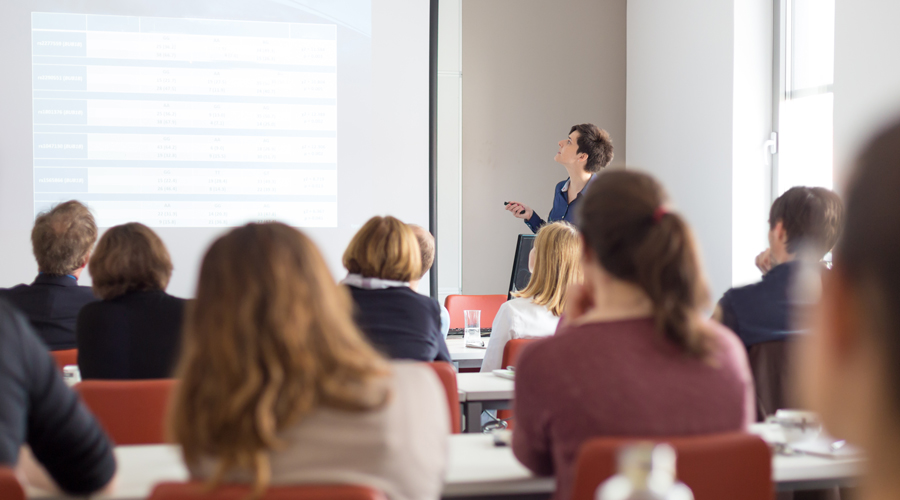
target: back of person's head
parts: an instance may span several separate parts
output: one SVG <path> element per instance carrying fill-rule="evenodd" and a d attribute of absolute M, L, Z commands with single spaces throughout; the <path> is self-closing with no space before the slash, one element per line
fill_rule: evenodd
<path fill-rule="evenodd" d="M 789 189 L 775 200 L 770 210 L 769 221 L 770 229 L 774 229 L 780 221 L 787 235 L 787 252 L 794 255 L 802 249 L 817 258 L 821 258 L 830 251 L 839 237 L 843 221 L 843 205 L 839 197 L 831 191 L 823 188 L 814 188 L 798 186 Z"/>
<path fill-rule="evenodd" d="M 598 172 L 605 167 L 612 161 L 614 154 L 612 140 L 607 132 L 593 124 L 580 124 L 572 126 L 570 133 L 577 131 L 579 132 L 577 153 L 586 153 L 588 157 L 585 167 L 585 171 L 593 173 Z"/>
<path fill-rule="evenodd" d="M 517 297 L 530 298 L 534 303 L 547 307 L 554 315 L 559 316 L 562 312 L 566 302 L 568 289 L 571 284 L 581 282 L 581 249 L 580 238 L 575 227 L 567 222 L 561 221 L 544 225 L 538 232 L 534 244 L 535 260 L 532 275 L 525 289 L 513 294 Z"/>
<path fill-rule="evenodd" d="M 109 228 L 99 240 L 90 260 L 89 266 L 94 294 L 102 299 L 108 300 L 132 291 L 142 291 L 165 290 L 169 282 L 173 268 L 169 254 L 161 239 L 148 227 L 139 223 L 129 223 Z"/>
<path fill-rule="evenodd" d="M 352 320 L 350 295 L 334 281 L 321 254 L 311 240 L 297 230 L 281 223 L 251 224 L 235 229 L 214 242 L 203 259 L 195 300 L 187 308 L 184 328 L 183 353 L 177 373 L 180 383 L 173 400 L 170 422 L 172 436 L 182 447 L 185 461 L 191 465 L 208 456 L 218 461 L 213 483 L 234 468 L 250 472 L 259 493 L 270 477 L 268 453 L 281 445 L 278 434 L 320 406 L 349 411 L 364 411 L 384 406 L 389 395 L 385 377 L 389 365 L 364 339 Z"/>
<path fill-rule="evenodd" d="M 711 336 L 701 319 L 701 309 L 708 304 L 709 295 L 691 231 L 682 217 L 666 208 L 667 197 L 661 185 L 650 175 L 633 171 L 617 170 L 604 173 L 589 186 L 586 198 L 581 202 L 580 226 L 586 246 L 585 254 L 596 262 L 606 273 L 615 278 L 638 286 L 651 299 L 656 326 L 671 341 L 686 353 L 702 358 L 709 353 Z"/>
<path fill-rule="evenodd" d="M 833 191 L 822 187 L 812 187 L 812 192 L 826 201 L 825 224 L 826 228 L 824 232 L 825 236 L 823 246 L 827 249 L 826 253 L 833 249 L 842 234 L 844 223 L 844 205 L 839 195 Z"/>
<path fill-rule="evenodd" d="M 434 262 L 435 254 L 435 238 L 427 229 L 417 225 L 411 224 L 409 225 L 416 237 L 420 249 L 421 259 L 421 265 L 422 269 L 419 278 L 422 278 L 431 268 Z"/>
<path fill-rule="evenodd" d="M 343 264 L 349 273 L 361 275 L 365 277 L 406 282 L 419 279 L 423 273 L 421 252 L 414 232 L 407 224 L 391 216 L 375 216 L 365 223 L 352 239 L 343 255 Z"/>
<path fill-rule="evenodd" d="M 78 201 L 73 200 L 56 205 L 51 210 L 38 214 L 31 235 L 33 253 L 37 261 L 39 271 L 51 275 L 65 275 L 82 268 L 97 238 L 98 230 L 93 216 L 87 207 Z"/>

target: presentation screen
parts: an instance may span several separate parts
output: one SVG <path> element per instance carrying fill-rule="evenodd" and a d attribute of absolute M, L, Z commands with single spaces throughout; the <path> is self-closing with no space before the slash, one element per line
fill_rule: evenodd
<path fill-rule="evenodd" d="M 302 229 L 317 242 L 336 277 L 342 276 L 340 257 L 351 236 L 370 216 L 387 214 L 428 227 L 428 85 L 429 3 L 413 0 L 188 0 L 104 1 L 31 0 L 0 5 L 0 31 L 6 35 L 0 62 L 7 70 L 0 91 L 0 230 L 4 236 L 0 256 L 16 265 L 0 270 L 0 288 L 31 281 L 37 270 L 30 252 L 29 232 L 35 216 L 62 201 L 76 199 L 90 207 L 101 229 L 133 221 L 147 224 L 160 234 L 172 254 L 175 270 L 169 293 L 191 297 L 201 256 L 211 241 L 229 228 L 253 221 L 280 221 Z"/>

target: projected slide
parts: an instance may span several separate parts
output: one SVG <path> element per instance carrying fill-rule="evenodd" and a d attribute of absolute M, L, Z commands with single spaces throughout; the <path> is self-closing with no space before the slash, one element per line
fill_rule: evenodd
<path fill-rule="evenodd" d="M 61 199 L 79 199 L 90 204 L 103 227 L 136 220 L 155 227 L 217 227 L 238 225 L 251 220 L 278 220 L 300 227 L 337 227 L 337 30 L 334 24 L 307 24 L 142 17 L 32 13 L 32 38 L 34 198 L 36 212 Z"/>

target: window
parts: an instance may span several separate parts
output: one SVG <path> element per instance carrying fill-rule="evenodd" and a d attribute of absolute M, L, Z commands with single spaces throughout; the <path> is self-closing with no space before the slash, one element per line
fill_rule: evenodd
<path fill-rule="evenodd" d="M 833 86 L 834 64 L 834 22 L 835 0 L 780 0 L 779 18 L 776 23 L 780 30 L 776 37 L 776 58 L 774 126 L 777 136 L 777 153 L 774 157 L 772 176 L 773 199 L 791 187 L 800 185 L 833 188 Z"/>

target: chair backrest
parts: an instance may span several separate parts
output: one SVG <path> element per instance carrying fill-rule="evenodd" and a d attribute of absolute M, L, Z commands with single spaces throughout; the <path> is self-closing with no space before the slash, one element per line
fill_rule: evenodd
<path fill-rule="evenodd" d="M 792 341 L 786 340 L 757 343 L 748 348 L 748 357 L 751 370 L 753 374 L 757 405 L 757 421 L 764 421 L 766 416 L 774 414 L 778 409 L 797 407 L 792 402 L 789 391 L 791 386 L 789 378 L 791 371 L 791 353 Z"/>
<path fill-rule="evenodd" d="M 96 417 L 116 444 L 121 445 L 148 444 L 159 444 L 165 442 L 165 420 L 170 397 L 175 384 L 174 379 L 162 379 L 158 380 L 88 380 L 77 384 L 73 387 L 80 395 L 86 405 Z"/>
<path fill-rule="evenodd" d="M 736 432 L 732 433 L 675 437 L 629 438 L 617 437 L 599 438 L 586 442 L 579 451 L 571 500 L 594 500 L 597 487 L 617 471 L 617 452 L 624 445 L 639 441 L 665 442 L 673 445 L 677 454 L 677 477 L 692 489 L 695 500 L 772 500 L 774 490 L 771 478 L 771 453 L 766 443 L 760 437 L 747 433 Z"/>
<path fill-rule="evenodd" d="M 458 389 L 456 376 L 456 372 L 451 364 L 446 362 L 433 362 L 428 363 L 438 376 L 442 383 L 446 393 L 451 424 L 451 433 L 457 434 L 461 432 L 461 416 Z"/>
<path fill-rule="evenodd" d="M 259 500 L 387 500 L 385 495 L 379 491 L 368 487 L 349 485 L 297 485 L 269 487 Z M 187 483 L 161 483 L 156 486 L 147 500 L 245 500 L 251 492 L 249 486 L 224 485 L 207 492 L 206 484 L 199 482 Z"/>
<path fill-rule="evenodd" d="M 481 328 L 490 328 L 493 322 L 495 316 L 501 305 L 507 301 L 507 295 L 448 295 L 445 299 L 445 307 L 448 311 L 450 315 L 450 329 L 465 328 L 465 319 L 463 313 L 464 310 L 481 310 L 480 318 Z"/>
<path fill-rule="evenodd" d="M 501 367 L 505 368 L 508 366 L 515 366 L 521 352 L 524 347 L 538 339 L 512 339 L 505 344 L 502 357 Z"/>
<path fill-rule="evenodd" d="M 25 500 L 25 494 L 23 489 L 17 479 L 16 475 L 12 469 L 4 467 L 0 467 L 0 499 L 7 500 Z"/>
<path fill-rule="evenodd" d="M 49 351 L 54 359 L 59 370 L 62 371 L 65 366 L 70 365 L 77 365 L 77 349 L 70 349 L 66 350 Z"/>

